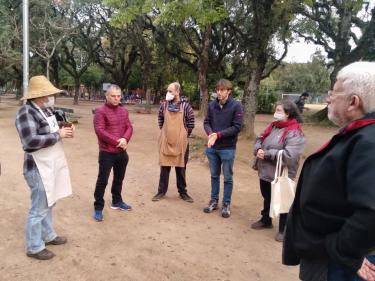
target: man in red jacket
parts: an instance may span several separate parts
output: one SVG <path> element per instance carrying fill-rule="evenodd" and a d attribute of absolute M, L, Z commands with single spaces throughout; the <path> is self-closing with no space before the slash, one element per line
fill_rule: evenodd
<path fill-rule="evenodd" d="M 95 111 L 94 122 L 95 131 L 98 138 L 99 148 L 99 171 L 94 195 L 95 199 L 94 207 L 95 209 L 94 219 L 97 221 L 103 221 L 104 195 L 111 169 L 113 168 L 113 179 L 111 191 L 112 193 L 112 202 L 111 207 L 112 209 L 128 211 L 132 209 L 130 205 L 126 204 L 123 200 L 121 194 L 122 188 L 122 184 L 129 158 L 126 150 L 132 135 L 133 129 L 128 116 L 128 112 L 124 107 L 120 106 L 121 94 L 121 89 L 116 85 L 111 84 L 106 92 L 106 103 Z"/>

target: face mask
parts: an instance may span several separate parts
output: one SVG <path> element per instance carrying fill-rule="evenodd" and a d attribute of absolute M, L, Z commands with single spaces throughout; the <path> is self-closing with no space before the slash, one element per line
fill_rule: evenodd
<path fill-rule="evenodd" d="M 286 120 L 286 115 L 282 113 L 275 113 L 273 117 L 276 121 L 282 121 Z"/>
<path fill-rule="evenodd" d="M 169 92 L 167 92 L 166 97 L 167 102 L 168 101 L 172 101 L 174 99 L 174 95 Z"/>
<path fill-rule="evenodd" d="M 44 104 L 45 107 L 53 107 L 55 103 L 55 99 L 54 96 L 49 96 L 48 99 L 49 100 L 45 103 Z"/>

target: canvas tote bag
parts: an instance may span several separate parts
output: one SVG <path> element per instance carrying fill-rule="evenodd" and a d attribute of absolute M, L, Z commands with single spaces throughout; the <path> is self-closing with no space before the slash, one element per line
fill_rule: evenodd
<path fill-rule="evenodd" d="M 283 150 L 280 150 L 277 155 L 277 161 L 274 179 L 271 183 L 271 196 L 270 211 L 269 216 L 272 218 L 278 217 L 281 213 L 288 213 L 291 206 L 293 202 L 295 195 L 295 189 L 296 185 L 294 181 L 288 177 L 288 170 L 287 165 L 283 169 L 282 160 L 282 156 Z"/>

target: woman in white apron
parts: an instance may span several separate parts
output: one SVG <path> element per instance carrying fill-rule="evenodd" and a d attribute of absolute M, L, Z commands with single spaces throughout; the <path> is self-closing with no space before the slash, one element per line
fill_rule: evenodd
<path fill-rule="evenodd" d="M 61 138 L 73 138 L 74 126 L 60 128 L 51 108 L 54 103 L 54 95 L 63 91 L 56 88 L 43 76 L 35 76 L 30 79 L 28 95 L 22 98 L 27 102 L 19 109 L 16 119 L 16 125 L 25 154 L 24 171 L 24 176 L 31 192 L 31 204 L 26 229 L 26 240 L 27 256 L 42 260 L 51 259 L 54 255 L 52 252 L 46 249 L 46 245 L 56 245 L 65 244 L 67 240 L 65 237 L 59 236 L 54 231 L 52 223 L 52 208 L 58 199 L 68 196 L 72 193 L 71 188 L 70 176 L 62 145 Z"/>

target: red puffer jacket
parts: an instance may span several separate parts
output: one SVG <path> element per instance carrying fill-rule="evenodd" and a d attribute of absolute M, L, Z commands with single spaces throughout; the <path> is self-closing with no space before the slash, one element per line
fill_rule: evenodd
<path fill-rule="evenodd" d="M 118 153 L 124 151 L 120 148 L 117 148 L 118 143 L 118 139 L 125 138 L 129 142 L 131 138 L 133 132 L 133 128 L 130 122 L 129 117 L 128 111 L 124 107 L 120 106 L 114 106 L 107 103 L 100 107 L 95 110 L 94 122 L 94 126 L 96 134 L 98 138 L 99 148 L 100 151 L 104 151 L 112 153 Z"/>

